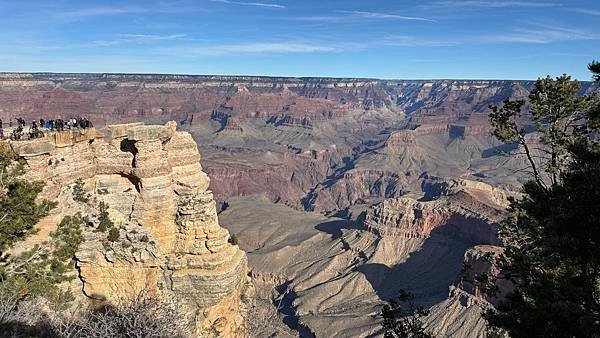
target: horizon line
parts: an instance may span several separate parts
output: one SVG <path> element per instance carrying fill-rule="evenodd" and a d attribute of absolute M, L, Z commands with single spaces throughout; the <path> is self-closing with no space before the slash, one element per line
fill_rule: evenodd
<path fill-rule="evenodd" d="M 24 71 L 0 71 L 0 76 L 9 74 L 30 75 L 90 75 L 101 76 L 105 75 L 122 76 L 173 76 L 196 77 L 213 77 L 236 78 L 250 78 L 289 79 L 296 79 L 300 80 L 307 79 L 334 80 L 353 80 L 376 81 L 494 81 L 517 82 L 535 82 L 538 78 L 543 78 L 546 76 L 541 76 L 535 79 L 485 78 L 419 78 L 387 78 L 365 77 L 333 76 L 300 76 L 288 75 L 284 76 L 278 75 L 268 75 L 212 74 L 173 73 L 145 73 L 99 72 L 65 72 L 43 71 L 30 72 Z M 595 82 L 591 80 L 580 80 L 572 76 L 573 79 L 582 82 Z"/>

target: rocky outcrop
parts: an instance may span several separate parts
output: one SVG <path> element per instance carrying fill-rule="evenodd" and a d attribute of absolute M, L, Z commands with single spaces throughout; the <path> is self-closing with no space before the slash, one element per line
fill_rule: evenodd
<path fill-rule="evenodd" d="M 306 117 L 296 117 L 288 115 L 283 115 L 278 116 L 274 116 L 268 119 L 266 123 L 272 124 L 276 126 L 283 126 L 298 127 L 308 129 L 313 129 L 313 124 L 310 118 Z"/>
<path fill-rule="evenodd" d="M 243 148 L 229 149 L 234 160 L 221 157 L 210 160 L 211 166 L 206 170 L 211 178 L 211 188 L 218 199 L 222 201 L 235 196 L 245 196 L 255 194 L 265 194 L 270 200 L 301 208 L 300 200 L 306 192 L 333 173 L 332 167 L 342 162 L 339 152 L 329 149 L 306 151 L 289 146 L 283 152 L 267 151 L 256 152 L 252 149 Z"/>
<path fill-rule="evenodd" d="M 503 217 L 503 205 L 496 202 L 494 195 L 487 192 L 477 193 L 463 185 L 462 189 L 456 189 L 451 193 L 431 201 L 421 202 L 409 197 L 388 199 L 368 209 L 365 214 L 363 223 L 368 230 L 380 236 L 410 238 L 429 238 L 433 231 L 441 231 L 474 243 L 496 243 L 496 225 Z M 482 196 L 491 196 L 483 200 Z M 494 191 L 491 186 L 488 191 Z"/>
<path fill-rule="evenodd" d="M 475 300 L 480 302 L 484 301 L 496 306 L 504 297 L 514 289 L 514 284 L 503 275 L 496 262 L 505 251 L 502 247 L 487 245 L 480 245 L 472 248 L 465 253 L 463 271 L 457 287 L 473 296 Z"/>
<path fill-rule="evenodd" d="M 335 178 L 320 184 L 306 196 L 303 202 L 306 210 L 330 213 L 358 204 L 364 204 L 368 201 L 374 199 L 393 198 L 402 196 L 405 193 L 404 188 L 408 185 L 409 177 L 403 173 L 399 173 L 391 171 L 372 169 L 352 169 Z"/>
<path fill-rule="evenodd" d="M 95 203 L 103 202 L 107 205 L 110 218 L 119 230 L 119 240 L 108 241 L 104 233 L 91 229 L 85 229 L 85 241 L 76 255 L 80 288 L 87 297 L 112 301 L 133 296 L 143 290 L 165 297 L 174 297 L 187 315 L 195 320 L 195 335 L 210 336 L 241 336 L 245 309 L 251 289 L 248 284 L 246 254 L 235 245 L 229 243 L 230 236 L 228 231 L 219 226 L 215 202 L 209 188 L 209 179 L 202 169 L 196 144 L 189 133 L 176 131 L 176 123 L 170 122 L 163 126 L 148 126 L 140 124 L 113 125 L 101 130 L 89 129 L 52 133 L 41 139 L 11 142 L 13 150 L 25 159 L 29 178 L 46 182 L 42 196 L 59 201 L 59 212 L 70 213 L 79 211 L 93 219 L 97 213 Z M 90 200 L 89 204 L 73 203 L 69 186 L 79 180 L 84 182 Z"/>

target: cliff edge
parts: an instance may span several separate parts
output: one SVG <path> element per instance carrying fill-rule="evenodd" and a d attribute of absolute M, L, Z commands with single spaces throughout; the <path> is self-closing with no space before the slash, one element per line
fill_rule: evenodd
<path fill-rule="evenodd" d="M 12 150 L 25 160 L 28 179 L 44 181 L 46 185 L 41 196 L 58 202 L 58 207 L 37 225 L 40 231 L 23 246 L 33 245 L 54 230 L 62 217 L 79 212 L 91 221 L 84 231 L 85 241 L 77 252 L 77 277 L 71 288 L 80 290 L 80 299 L 97 299 L 109 301 L 134 297 L 142 291 L 176 299 L 184 313 L 193 318 L 195 335 L 204 336 L 242 336 L 246 309 L 251 297 L 251 288 L 247 275 L 247 255 L 231 240 L 229 232 L 219 225 L 212 192 L 208 190 L 209 179 L 202 169 L 196 143 L 188 133 L 176 131 L 176 122 L 170 122 L 165 125 L 144 125 L 140 123 L 108 126 L 99 131 L 94 128 L 51 133 L 40 139 L 11 142 Z M 108 236 L 93 226 L 101 215 L 101 205 L 119 235 Z M 84 202 L 77 201 L 76 194 L 84 194 Z M 76 192 L 75 185 L 83 186 L 83 192 Z"/>

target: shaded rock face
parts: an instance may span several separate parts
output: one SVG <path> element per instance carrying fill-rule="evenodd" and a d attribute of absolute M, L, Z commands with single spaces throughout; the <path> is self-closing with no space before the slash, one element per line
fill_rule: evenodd
<path fill-rule="evenodd" d="M 52 133 L 42 139 L 12 142 L 12 149 L 26 160 L 29 178 L 47 182 L 42 195 L 59 201 L 59 209 L 72 214 L 77 207 L 86 215 L 93 216 L 94 211 L 90 206 L 61 208 L 70 184 L 83 179 L 91 200 L 106 203 L 110 217 L 120 232 L 119 241 L 107 242 L 105 234 L 85 229 L 85 241 L 76 255 L 81 289 L 86 296 L 99 299 L 115 300 L 134 296 L 143 289 L 155 294 L 177 299 L 185 313 L 195 320 L 195 335 L 242 336 L 242 323 L 249 290 L 246 254 L 236 246 L 229 243 L 230 236 L 228 231 L 219 226 L 215 202 L 209 187 L 209 179 L 202 169 L 196 144 L 189 133 L 176 131 L 176 123 L 170 122 L 163 126 L 148 126 L 137 124 L 109 126 L 100 131 L 92 129 Z"/>
<path fill-rule="evenodd" d="M 410 179 L 406 174 L 382 170 L 371 169 L 365 170 L 357 169 L 348 171 L 341 177 L 330 184 L 327 182 L 323 184 L 319 184 L 313 191 L 309 193 L 304 202 L 306 210 L 330 213 L 357 204 L 362 204 L 369 199 L 380 198 L 393 198 L 402 196 L 403 192 L 403 187 L 407 186 Z"/>
<path fill-rule="evenodd" d="M 266 123 L 272 124 L 276 126 L 296 126 L 308 129 L 312 129 L 313 125 L 311 119 L 307 117 L 299 118 L 301 117 L 295 117 L 288 115 L 282 115 L 278 116 L 274 116 L 268 119 Z"/>
<path fill-rule="evenodd" d="M 493 305 L 497 305 L 504 297 L 514 289 L 514 285 L 510 280 L 503 278 L 501 270 L 496 265 L 494 261 L 503 254 L 504 248 L 496 246 L 486 245 L 480 245 L 470 249 L 465 253 L 463 273 L 458 284 L 458 288 L 474 296 L 476 300 L 483 303 L 487 302 Z M 481 278 L 485 278 L 485 283 Z M 487 290 L 492 288 L 496 290 Z"/>

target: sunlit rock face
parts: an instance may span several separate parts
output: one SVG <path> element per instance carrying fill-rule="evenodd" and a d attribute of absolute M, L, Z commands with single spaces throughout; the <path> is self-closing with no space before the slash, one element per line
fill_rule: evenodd
<path fill-rule="evenodd" d="M 195 321 L 195 334 L 206 336 L 242 336 L 245 311 L 251 291 L 247 277 L 247 257 L 237 246 L 229 243 L 230 233 L 219 225 L 212 192 L 208 190 L 209 179 L 202 169 L 196 143 L 188 132 L 177 132 L 175 122 L 150 126 L 139 124 L 113 125 L 100 130 L 90 129 L 50 133 L 41 139 L 11 142 L 12 149 L 26 161 L 27 173 L 30 179 L 40 180 L 46 183 L 42 196 L 60 202 L 52 218 L 55 222 L 42 221 L 48 234 L 60 219 L 57 214 L 72 214 L 78 211 L 92 218 L 97 214 L 96 203 L 104 202 L 107 206 L 110 218 L 119 230 L 119 240 L 106 241 L 106 234 L 88 229 L 84 231 L 85 240 L 77 254 L 78 280 L 84 295 L 90 298 L 112 301 L 135 296 L 142 290 L 161 296 L 175 298 L 182 308 Z M 78 180 L 83 180 L 85 189 L 90 196 L 90 202 L 85 205 L 73 203 L 70 186 Z"/>

